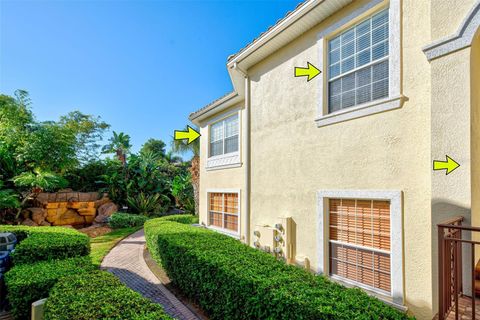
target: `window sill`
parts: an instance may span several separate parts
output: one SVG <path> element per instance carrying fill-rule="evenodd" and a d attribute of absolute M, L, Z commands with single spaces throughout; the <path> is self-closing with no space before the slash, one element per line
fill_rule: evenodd
<path fill-rule="evenodd" d="M 394 302 L 391 296 L 379 290 L 378 291 L 373 288 L 368 287 L 356 282 L 334 275 L 329 275 L 329 279 L 342 285 L 346 287 L 353 288 L 360 288 L 369 295 L 374 297 L 391 306 L 403 312 L 405 312 L 409 309 L 405 306 Z"/>
<path fill-rule="evenodd" d="M 317 117 L 315 120 L 317 127 L 321 127 L 326 126 L 333 124 L 367 116 L 383 112 L 401 108 L 405 100 L 406 100 L 404 96 L 398 96 L 396 97 L 377 100 L 353 107 L 342 110 L 336 111 L 336 112 Z"/>
<path fill-rule="evenodd" d="M 239 233 L 231 231 L 228 231 L 224 229 L 212 226 L 206 226 L 207 229 L 223 234 L 239 240 L 240 238 L 240 237 Z"/>
<path fill-rule="evenodd" d="M 232 153 L 219 156 L 211 157 L 207 159 L 206 169 L 209 170 L 216 170 L 230 168 L 240 167 L 242 164 L 240 160 L 240 157 L 239 152 L 234 152 L 236 153 Z"/>

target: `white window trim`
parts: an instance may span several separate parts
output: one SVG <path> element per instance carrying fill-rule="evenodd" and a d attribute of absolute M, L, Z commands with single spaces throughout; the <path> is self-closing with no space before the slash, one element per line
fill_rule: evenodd
<path fill-rule="evenodd" d="M 395 109 L 401 108 L 405 99 L 401 93 L 401 5 L 400 0 L 390 0 L 389 6 L 385 6 L 383 0 L 373 0 L 326 28 L 317 35 L 317 42 L 319 49 L 318 69 L 325 70 L 322 77 L 318 83 L 318 90 L 319 94 L 318 101 L 318 115 L 315 120 L 317 127 L 321 127 Z M 389 10 L 389 96 L 383 99 L 371 101 L 366 103 L 349 108 L 344 109 L 331 113 L 328 112 L 328 94 L 327 90 L 328 86 L 328 62 L 327 55 L 328 40 L 374 14 L 388 8 Z"/>
<path fill-rule="evenodd" d="M 210 120 L 207 124 L 207 152 L 208 156 L 206 162 L 206 171 L 215 170 L 238 167 L 242 166 L 240 153 L 241 141 L 241 123 L 242 125 L 240 109 L 236 108 L 229 111 Z M 238 149 L 237 151 L 215 156 L 210 156 L 210 146 L 211 126 L 230 117 L 235 115 L 235 113 L 238 117 Z"/>
<path fill-rule="evenodd" d="M 389 297 L 394 305 L 404 306 L 403 255 L 403 225 L 402 202 L 402 191 L 380 190 L 320 190 L 317 193 L 317 250 L 318 254 L 317 259 L 317 272 L 326 275 L 330 275 L 329 264 L 329 216 L 328 199 L 354 199 L 377 200 L 386 200 L 390 201 L 390 224 L 391 228 L 390 232 L 391 242 L 390 258 L 391 270 L 391 291 Z M 340 281 L 363 288 L 372 292 L 380 293 L 382 292 L 367 287 L 342 278 Z M 338 280 L 340 277 L 334 275 L 333 279 Z"/>
<path fill-rule="evenodd" d="M 207 228 L 215 231 L 238 239 L 240 238 L 241 224 L 241 189 L 207 189 L 206 195 L 207 199 L 207 215 L 205 224 Z M 238 228 L 236 232 L 230 230 L 209 225 L 209 204 L 210 206 L 209 197 L 210 193 L 234 193 L 238 194 Z"/>

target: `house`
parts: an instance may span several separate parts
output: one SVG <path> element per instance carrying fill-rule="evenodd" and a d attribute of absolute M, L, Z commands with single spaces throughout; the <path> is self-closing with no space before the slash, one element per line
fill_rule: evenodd
<path fill-rule="evenodd" d="M 458 301 L 472 296 L 473 267 L 480 258 L 480 250 L 471 251 L 478 232 L 461 229 L 480 225 L 480 5 L 477 0 L 307 0 L 234 55 L 228 57 L 227 67 L 235 90 L 190 115 L 190 119 L 201 129 L 200 221 L 207 227 L 237 238 L 244 243 L 281 255 L 284 249 L 287 262 L 297 264 L 349 286 L 357 286 L 420 319 L 444 318 L 452 314 Z M 433 170 L 433 160 L 445 161 L 446 154 L 461 165 L 451 172 Z M 311 80 L 294 76 L 295 67 L 307 67 L 309 62 L 322 72 Z M 289 240 L 277 245 L 271 236 L 286 234 Z"/>

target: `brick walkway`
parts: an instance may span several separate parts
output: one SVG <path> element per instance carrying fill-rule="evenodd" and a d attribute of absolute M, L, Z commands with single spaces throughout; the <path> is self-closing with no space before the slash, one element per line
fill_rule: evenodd
<path fill-rule="evenodd" d="M 143 257 L 143 251 L 145 243 L 144 231 L 142 229 L 119 242 L 107 255 L 102 262 L 101 267 L 112 273 L 130 288 L 140 293 L 145 297 L 153 301 L 162 305 L 167 313 L 176 319 L 189 320 L 197 320 L 199 318 L 170 292 L 149 269 Z"/>

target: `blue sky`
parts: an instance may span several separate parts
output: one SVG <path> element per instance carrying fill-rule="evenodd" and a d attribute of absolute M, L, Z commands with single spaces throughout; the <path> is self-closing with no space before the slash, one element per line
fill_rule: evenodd
<path fill-rule="evenodd" d="M 30 92 L 34 111 L 39 120 L 53 120 L 69 111 L 77 109 L 85 113 L 99 115 L 112 126 L 113 130 L 129 133 L 136 151 L 150 137 L 169 141 L 174 131 L 186 126 L 188 114 L 231 90 L 232 86 L 225 65 L 227 57 L 240 49 L 295 7 L 299 1 L 45 1 L 0 1 L 0 93 L 12 95 L 15 89 L 24 89 Z"/>

